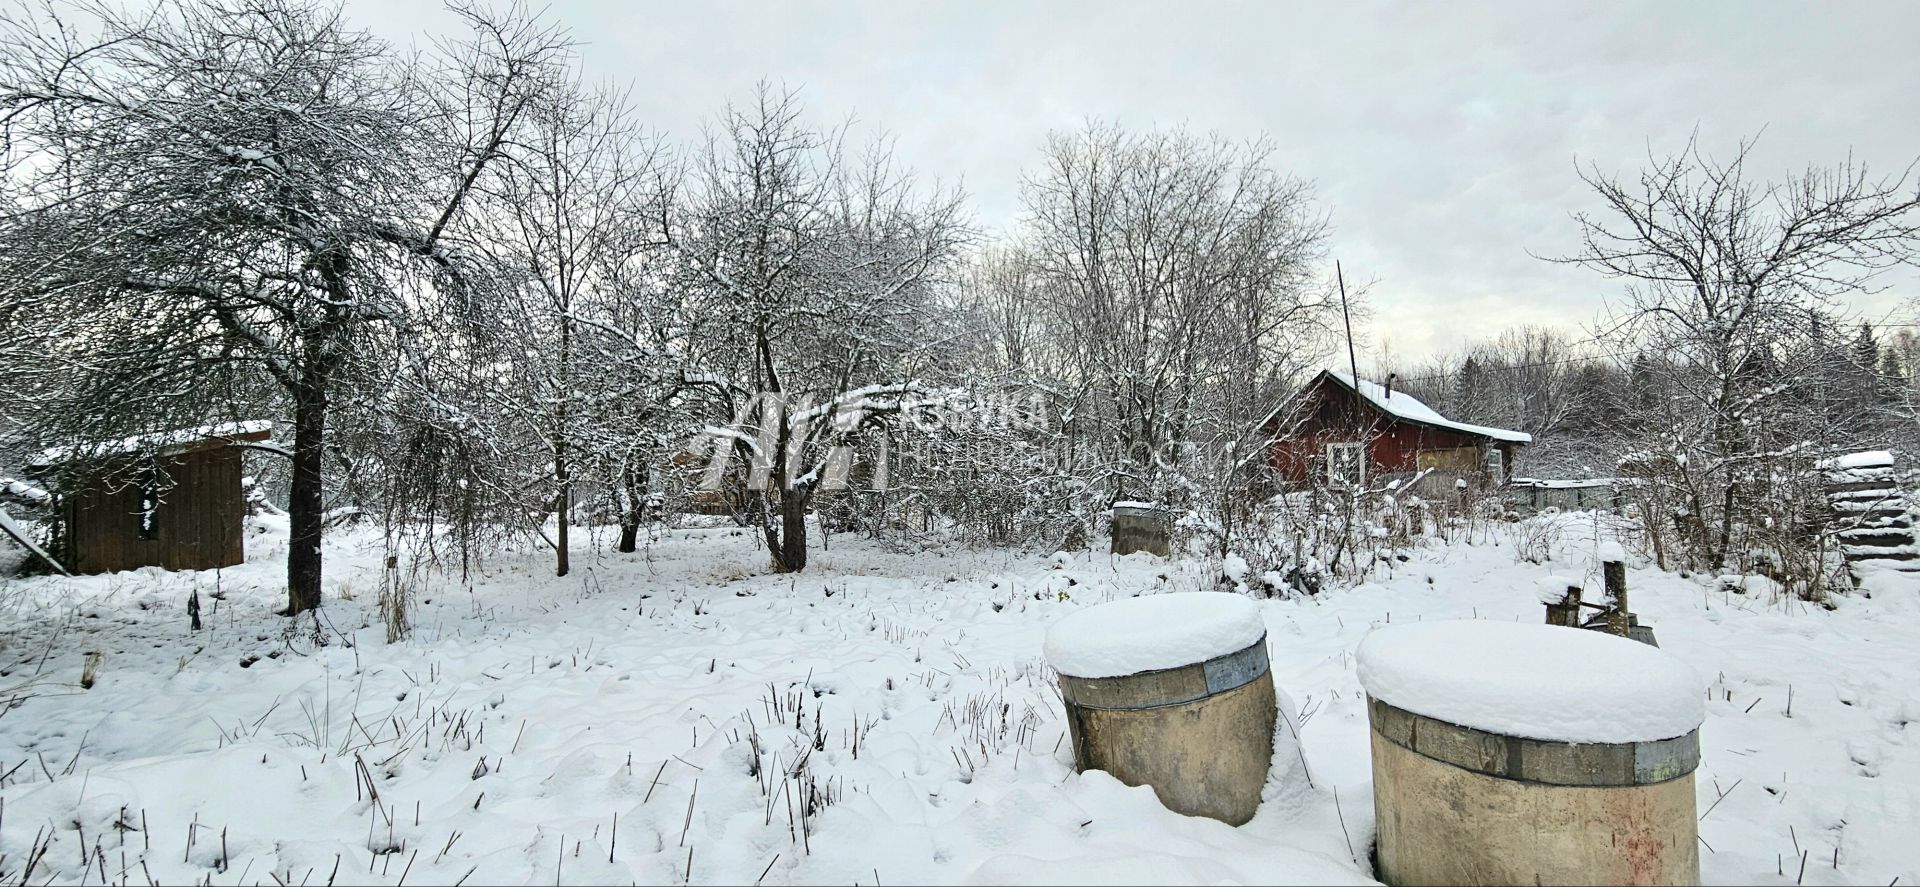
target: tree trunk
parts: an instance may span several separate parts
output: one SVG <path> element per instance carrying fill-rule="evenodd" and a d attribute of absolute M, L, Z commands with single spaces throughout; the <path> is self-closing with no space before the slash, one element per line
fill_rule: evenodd
<path fill-rule="evenodd" d="M 569 537 L 568 514 L 570 510 L 570 491 L 563 487 L 558 496 L 558 519 L 556 547 L 556 577 L 563 577 L 570 573 L 569 553 Z"/>
<path fill-rule="evenodd" d="M 637 538 L 640 527 L 645 517 L 646 502 L 639 487 L 636 471 L 631 460 L 622 473 L 623 489 L 625 500 L 621 523 L 621 532 L 617 550 L 622 553 L 631 553 L 637 549 Z"/>
<path fill-rule="evenodd" d="M 289 606 L 285 615 L 293 616 L 321 606 L 322 601 L 323 467 L 327 397 L 321 385 L 310 385 L 296 393 L 292 471 L 288 508 L 290 528 L 288 563 Z"/>
<path fill-rule="evenodd" d="M 780 525 L 775 521 L 775 512 L 769 501 L 766 493 L 762 490 L 759 495 L 748 503 L 748 519 L 758 519 L 768 550 L 774 562 L 776 570 L 781 569 L 782 554 Z"/>
<path fill-rule="evenodd" d="M 1640 501 L 1641 519 L 1652 547 L 1656 561 L 1656 567 L 1663 572 L 1668 570 L 1665 540 L 1665 529 L 1660 523 L 1664 509 L 1656 506 L 1657 499 L 1643 497 Z"/>
<path fill-rule="evenodd" d="M 1717 571 L 1724 570 L 1727 563 L 1734 520 L 1734 510 L 1738 493 L 1736 481 L 1729 480 L 1724 492 L 1719 532 L 1710 557 L 1710 567 Z"/>
<path fill-rule="evenodd" d="M 798 491 L 786 490 L 782 495 L 780 502 L 781 528 L 778 552 L 776 556 L 776 568 L 782 572 L 798 572 L 805 569 L 807 558 L 805 516 L 808 497 Z"/>
<path fill-rule="evenodd" d="M 555 478 L 558 486 L 557 505 L 558 512 L 556 566 L 556 577 L 564 577 L 570 573 L 569 553 L 570 543 L 569 524 L 572 504 L 567 442 L 565 436 L 569 431 L 568 398 L 572 396 L 570 377 L 571 328 L 567 313 L 571 306 L 570 298 L 562 296 L 560 338 L 558 408 L 554 425 L 557 440 L 554 451 Z"/>
<path fill-rule="evenodd" d="M 571 492 L 564 461 L 556 456 L 556 473 L 559 480 L 559 486 L 555 504 L 558 517 L 556 537 L 556 576 L 561 577 L 567 576 L 570 570 L 569 556 L 570 534 L 569 529 L 571 505 Z"/>

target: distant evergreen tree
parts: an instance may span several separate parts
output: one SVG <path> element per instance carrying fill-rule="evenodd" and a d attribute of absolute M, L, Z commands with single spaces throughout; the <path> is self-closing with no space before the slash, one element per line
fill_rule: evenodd
<path fill-rule="evenodd" d="M 1881 366 L 1880 348 L 1869 323 L 1862 322 L 1853 343 L 1851 351 L 1852 363 L 1871 374 Z"/>
<path fill-rule="evenodd" d="M 1840 401 L 1853 411 L 1856 417 L 1888 399 L 1886 389 L 1880 376 L 1881 350 L 1871 324 L 1862 321 L 1855 337 L 1848 347 L 1845 357 L 1846 364 L 1840 367 L 1842 373 Z"/>
<path fill-rule="evenodd" d="M 1625 406 L 1619 384 L 1621 380 L 1618 371 L 1603 363 L 1593 362 L 1580 365 L 1574 370 L 1570 395 L 1572 406 L 1565 421 L 1565 426 L 1569 435 L 1589 439 L 1605 435 L 1619 420 L 1621 411 Z"/>
<path fill-rule="evenodd" d="M 1761 347 L 1748 353 L 1734 368 L 1734 376 L 1758 390 L 1778 383 L 1782 377 L 1782 368 L 1772 351 Z"/>
<path fill-rule="evenodd" d="M 1908 386 L 1908 378 L 1898 353 L 1893 347 L 1888 347 L 1882 352 L 1879 374 L 1879 394 L 1883 403 L 1898 403 L 1904 401 Z"/>
<path fill-rule="evenodd" d="M 1870 410 L 1878 399 L 1877 371 L 1880 363 L 1880 346 L 1870 323 L 1861 323 L 1853 337 L 1846 336 L 1842 328 L 1823 312 L 1814 311 L 1811 318 L 1813 334 L 1791 357 L 1793 363 L 1800 366 L 1811 403 L 1817 413 L 1825 416 L 1837 428 L 1847 428 L 1858 434 L 1863 414 Z"/>
<path fill-rule="evenodd" d="M 1470 355 L 1464 361 L 1456 378 L 1452 408 L 1458 418 L 1468 420 L 1481 419 L 1482 407 L 1486 392 L 1487 375 L 1482 365 L 1475 357 Z"/>
<path fill-rule="evenodd" d="M 1636 355 L 1629 371 L 1626 399 L 1629 411 L 1635 417 L 1647 417 L 1654 414 L 1659 398 L 1652 359 L 1644 353 Z"/>

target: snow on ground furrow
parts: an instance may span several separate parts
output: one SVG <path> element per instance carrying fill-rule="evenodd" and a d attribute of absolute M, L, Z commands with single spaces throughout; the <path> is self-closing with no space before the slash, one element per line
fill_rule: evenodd
<path fill-rule="evenodd" d="M 1534 584 L 1549 572 L 1595 582 L 1591 533 L 1571 521 L 1553 564 L 1518 564 L 1502 541 L 1419 550 L 1366 585 L 1313 600 L 1261 602 L 1276 679 L 1298 711 L 1305 760 L 1279 761 L 1260 816 L 1241 829 L 1168 813 L 1149 792 L 1071 769 L 1058 700 L 1040 657 L 1046 627 L 1086 604 L 1140 593 L 1211 588 L 1217 564 L 1087 556 L 1056 570 L 1044 557 L 993 551 L 896 554 L 840 539 L 801 577 L 759 575 L 764 557 L 736 530 L 676 530 L 641 553 L 578 558 L 574 577 L 552 579 L 538 553 L 498 556 L 470 586 L 449 580 L 421 592 L 413 641 L 385 645 L 374 605 L 379 552 L 351 537 L 330 547 L 326 645 L 284 636 L 273 609 L 284 539 L 273 527 L 249 540 L 252 563 L 219 574 L 140 574 L 10 582 L 0 594 L 0 684 L 35 694 L 0 717 L 0 796 L 0 867 L 10 872 L 52 833 L 33 882 L 78 883 L 83 839 L 93 881 L 108 880 L 239 883 L 348 883 L 674 883 L 942 883 L 1069 882 L 1364 882 L 1372 816 L 1364 714 L 1351 655 L 1372 625 L 1436 618 L 1541 619 Z M 1772 604 L 1649 570 L 1632 571 L 1635 605 L 1670 650 L 1711 682 L 1699 783 L 1705 881 L 1821 884 L 1920 880 L 1911 844 L 1920 771 L 1916 589 L 1890 584 L 1832 610 Z M 186 631 L 183 602 L 197 585 L 209 614 L 207 631 Z M 88 650 L 104 653 L 94 689 L 74 686 Z"/>

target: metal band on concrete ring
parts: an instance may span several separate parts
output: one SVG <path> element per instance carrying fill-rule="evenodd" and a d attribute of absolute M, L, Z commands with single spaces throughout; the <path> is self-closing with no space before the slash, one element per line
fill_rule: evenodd
<path fill-rule="evenodd" d="M 1226 692 L 1251 682 L 1268 673 L 1270 664 L 1264 634 L 1257 641 L 1241 650 L 1189 665 L 1108 678 L 1083 678 L 1060 674 L 1059 683 L 1064 701 L 1071 705 L 1094 709 L 1137 710 L 1184 704 Z"/>
<path fill-rule="evenodd" d="M 1467 770 L 1505 779 L 1559 786 L 1611 787 L 1649 785 L 1685 776 L 1696 769 L 1699 759 L 1698 728 L 1680 737 L 1631 743 L 1570 743 L 1509 736 L 1426 717 L 1369 697 L 1369 712 L 1372 729 L 1384 739 L 1420 755 Z"/>

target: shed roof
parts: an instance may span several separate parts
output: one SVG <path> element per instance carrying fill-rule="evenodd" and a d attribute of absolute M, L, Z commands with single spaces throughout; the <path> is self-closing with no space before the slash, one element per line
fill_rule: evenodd
<path fill-rule="evenodd" d="M 1362 379 L 1357 382 L 1351 375 L 1334 370 L 1326 370 L 1322 376 L 1357 394 L 1382 411 L 1400 420 L 1497 440 L 1523 444 L 1532 443 L 1532 436 L 1528 433 L 1449 420 L 1416 398 L 1401 391 L 1389 392 L 1377 383 Z"/>
<path fill-rule="evenodd" d="M 71 462 L 150 452 L 174 452 L 190 449 L 209 441 L 264 441 L 271 432 L 272 422 L 268 420 L 232 421 L 132 436 L 119 439 L 48 448 L 36 455 L 29 464 L 35 468 L 44 468 Z"/>

